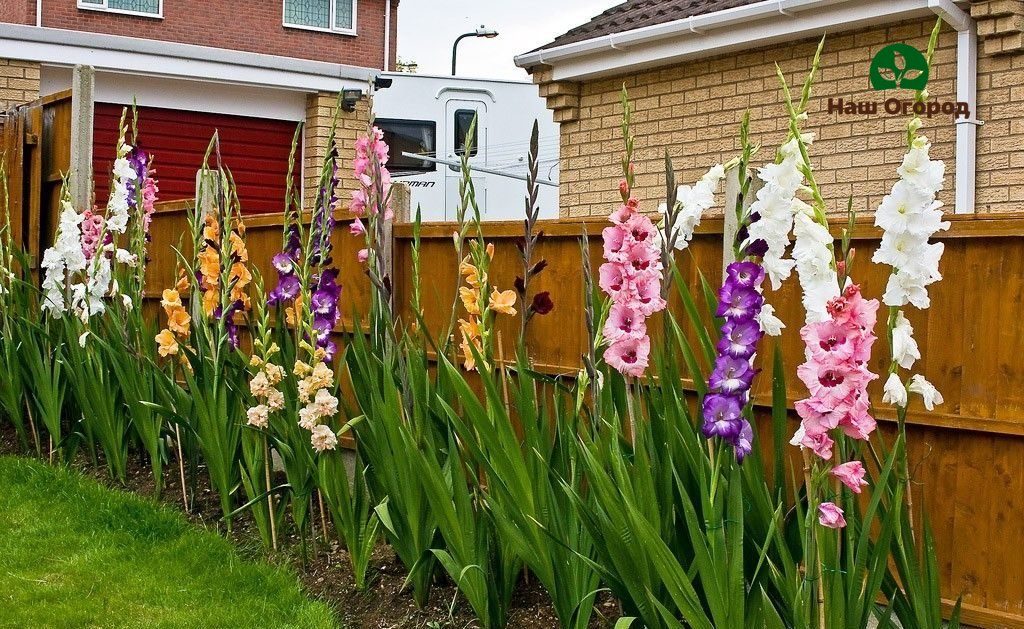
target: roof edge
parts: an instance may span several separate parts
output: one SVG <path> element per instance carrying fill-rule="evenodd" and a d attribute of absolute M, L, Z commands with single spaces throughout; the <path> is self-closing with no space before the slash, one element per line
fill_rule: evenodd
<path fill-rule="evenodd" d="M 0 23 L 0 47 L 5 41 L 39 44 L 162 57 L 182 60 L 238 66 L 255 69 L 270 69 L 279 72 L 300 74 L 333 79 L 367 82 L 381 73 L 379 69 L 220 48 L 199 45 L 106 34 L 5 23 Z M 15 51 L 6 51 L 5 56 L 20 58 Z"/>

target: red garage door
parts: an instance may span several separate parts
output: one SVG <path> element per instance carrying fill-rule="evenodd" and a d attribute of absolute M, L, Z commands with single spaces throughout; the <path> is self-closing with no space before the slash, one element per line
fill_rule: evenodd
<path fill-rule="evenodd" d="M 290 148 L 296 126 L 294 122 L 146 107 L 139 107 L 140 145 L 154 154 L 161 201 L 192 199 L 195 195 L 195 177 L 214 131 L 219 131 L 222 160 L 235 179 L 243 212 L 249 214 L 282 212 Z M 109 175 L 115 155 L 115 150 L 122 105 L 95 103 L 94 164 L 96 195 L 99 205 L 104 205 L 109 193 Z"/>

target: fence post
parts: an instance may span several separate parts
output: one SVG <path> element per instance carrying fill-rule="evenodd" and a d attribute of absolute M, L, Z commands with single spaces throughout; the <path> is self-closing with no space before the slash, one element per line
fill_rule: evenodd
<path fill-rule="evenodd" d="M 737 170 L 733 169 L 727 173 L 726 179 L 725 192 L 723 239 L 723 277 L 725 277 L 725 269 L 736 259 L 733 247 L 739 227 L 735 209 L 741 189 Z M 761 180 L 753 176 L 748 187 L 747 195 L 742 199 L 744 212 L 748 209 L 762 184 Z"/>
<path fill-rule="evenodd" d="M 72 78 L 71 125 L 69 182 L 72 201 L 75 208 L 80 211 L 91 207 L 94 115 L 94 96 L 95 72 L 93 67 L 80 65 L 74 67 Z"/>

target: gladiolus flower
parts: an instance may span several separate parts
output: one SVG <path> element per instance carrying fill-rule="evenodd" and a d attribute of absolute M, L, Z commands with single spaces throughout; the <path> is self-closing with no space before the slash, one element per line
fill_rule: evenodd
<path fill-rule="evenodd" d="M 614 343 L 604 351 L 604 360 L 611 366 L 625 375 L 641 377 L 647 369 L 650 350 L 650 338 L 646 336 L 636 338 L 628 338 Z"/>
<path fill-rule="evenodd" d="M 851 461 L 837 466 L 832 469 L 830 473 L 848 487 L 855 493 L 861 493 L 863 486 L 869 485 L 864 479 L 866 471 L 863 465 L 860 461 Z"/>
<path fill-rule="evenodd" d="M 467 312 L 472 315 L 480 315 L 479 296 L 478 291 L 475 289 L 467 287 L 460 287 L 459 291 L 460 297 Z"/>
<path fill-rule="evenodd" d="M 163 329 L 156 337 L 156 341 L 158 344 L 158 352 L 160 356 L 165 357 L 172 355 L 177 354 L 179 350 L 179 345 L 173 333 L 168 329 Z"/>
<path fill-rule="evenodd" d="M 916 374 L 911 379 L 908 388 L 909 392 L 917 394 L 921 396 L 925 407 L 928 411 L 932 411 L 936 405 L 941 405 L 944 401 L 940 392 L 928 381 L 921 374 Z"/>
<path fill-rule="evenodd" d="M 184 308 L 178 306 L 171 311 L 168 317 L 168 328 L 174 333 L 182 337 L 187 337 L 190 332 L 190 326 L 191 318 Z"/>
<path fill-rule="evenodd" d="M 499 292 L 497 289 L 492 289 L 492 293 L 489 300 L 489 308 L 493 311 L 503 314 L 514 316 L 517 312 L 514 307 L 517 297 L 514 290 L 507 290 Z"/>
<path fill-rule="evenodd" d="M 359 263 L 366 263 L 369 257 L 369 253 L 368 249 L 364 248 L 357 251 L 357 259 Z"/>
<path fill-rule="evenodd" d="M 247 410 L 247 424 L 260 429 L 267 429 L 270 410 L 268 406 L 262 404 L 252 407 Z"/>
<path fill-rule="evenodd" d="M 845 527 L 846 523 L 843 510 L 835 504 L 831 502 L 825 502 L 820 504 L 818 508 L 819 514 L 819 523 L 823 526 L 834 529 L 839 529 Z"/>
<path fill-rule="evenodd" d="M 550 297 L 550 294 L 547 290 L 534 295 L 532 303 L 530 307 L 531 312 L 541 315 L 545 315 L 551 312 L 554 307 L 554 305 Z"/>
<path fill-rule="evenodd" d="M 885 383 L 882 401 L 886 403 L 901 407 L 906 407 L 908 403 L 908 394 L 906 386 L 897 373 L 891 373 Z"/>
<path fill-rule="evenodd" d="M 321 424 L 314 427 L 311 432 L 311 443 L 313 448 L 319 453 L 328 450 L 333 450 L 337 447 L 338 441 L 337 437 L 333 430 L 329 427 Z"/>

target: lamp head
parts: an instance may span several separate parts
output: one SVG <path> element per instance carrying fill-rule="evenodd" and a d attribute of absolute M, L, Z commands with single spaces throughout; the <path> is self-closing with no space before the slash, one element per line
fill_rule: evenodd
<path fill-rule="evenodd" d="M 487 28 L 483 25 L 482 25 L 476 29 L 475 33 L 476 37 L 492 38 L 497 37 L 499 33 L 496 30 Z"/>

